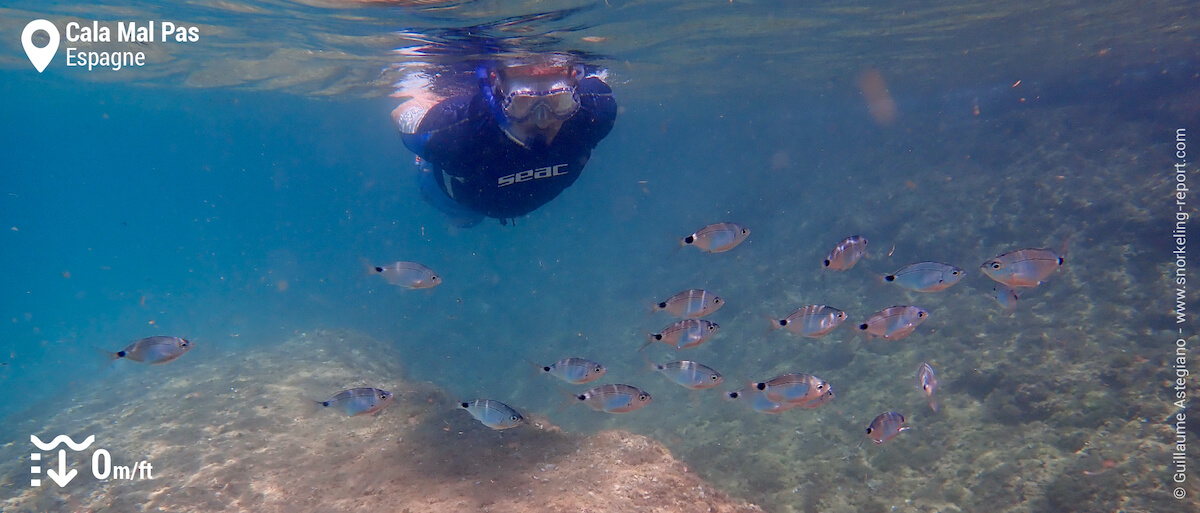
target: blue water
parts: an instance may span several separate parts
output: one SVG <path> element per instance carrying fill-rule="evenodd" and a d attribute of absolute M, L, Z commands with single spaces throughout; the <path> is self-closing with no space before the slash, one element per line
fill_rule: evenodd
<path fill-rule="evenodd" d="M 1054 441 L 1070 432 L 1120 432 L 1127 446 L 1165 440 L 1156 433 L 1129 434 L 1118 423 L 1157 422 L 1169 413 L 1165 396 L 1143 390 L 1161 383 L 1172 321 L 1162 273 L 1170 250 L 1157 236 L 1169 231 L 1166 197 L 1174 129 L 1197 130 L 1196 27 L 1188 2 L 1073 4 L 1031 10 L 1017 1 L 985 6 L 941 3 L 905 8 L 867 4 L 784 7 L 765 2 L 696 4 L 610 1 L 517 6 L 494 2 L 328 9 L 282 2 L 236 3 L 266 12 L 257 18 L 220 5 L 179 7 L 131 1 L 126 15 L 64 3 L 1 11 L 0 107 L 0 269 L 7 271 L 0 300 L 0 385 L 7 393 L 0 417 L 14 421 L 55 408 L 62 398 L 104 394 L 121 369 L 105 366 L 96 348 L 114 351 L 143 336 L 176 335 L 195 341 L 196 349 L 171 365 L 218 363 L 320 328 L 351 329 L 385 342 L 413 379 L 430 381 L 458 398 L 490 397 L 550 417 L 570 430 L 626 429 L 659 438 L 721 489 L 776 508 L 802 506 L 785 495 L 800 485 L 760 478 L 775 466 L 753 467 L 786 450 L 798 463 L 817 454 L 850 482 L 873 483 L 906 458 L 934 474 L 931 453 L 945 440 L 1009 450 L 1022 444 L 1003 430 Z M 412 162 L 388 116 L 398 101 L 387 96 L 402 72 L 388 66 L 422 59 L 389 53 L 420 40 L 452 45 L 480 34 L 537 50 L 579 50 L 609 69 L 622 112 L 577 183 L 552 202 L 513 225 L 454 229 L 417 195 Z M 35 74 L 14 41 L 26 20 L 69 13 L 88 19 L 187 19 L 205 23 L 201 43 L 168 49 L 175 58 L 136 70 L 85 72 L 55 64 Z M 714 290 L 727 299 L 720 337 L 686 354 L 647 348 L 652 359 L 693 358 L 722 370 L 727 385 L 700 400 L 648 371 L 635 349 L 671 320 L 645 314 L 652 303 L 691 286 Z M 604 361 L 612 382 L 635 382 L 656 396 L 647 410 L 621 416 L 564 414 L 562 397 L 526 361 L 549 363 L 570 355 Z M 840 398 L 813 415 L 764 416 L 716 400 L 723 391 L 788 370 L 817 373 L 833 383 Z M 1023 246 L 1058 249 L 1067 241 L 1069 265 L 1024 297 L 1012 319 L 983 296 L 993 285 L 976 268 L 988 257 Z M 863 439 L 856 430 L 898 403 L 927 423 L 888 442 L 895 452 L 909 439 L 922 453 L 887 452 L 867 470 L 836 460 Z M 963 283 L 935 295 L 907 294 L 875 284 L 873 276 L 921 259 L 955 263 L 971 273 Z M 893 344 L 850 342 L 852 325 L 876 310 L 907 302 L 923 305 L 932 318 L 910 338 Z M 808 303 L 827 303 L 851 313 L 847 325 L 819 343 L 765 330 L 766 321 Z M 729 220 L 752 228 L 750 241 L 725 254 L 672 253 L 678 239 L 707 224 Z M 399 291 L 366 269 L 395 260 L 422 261 L 445 278 L 431 291 Z M 1166 511 L 1150 490 L 1167 472 L 1114 450 L 1100 457 L 1123 462 L 1113 474 L 1151 476 L 1122 490 L 1148 511 Z M 933 361 L 942 374 L 945 410 L 976 413 L 937 421 L 910 388 L 919 361 Z M 845 274 L 821 274 L 819 262 L 836 242 L 853 233 L 872 239 L 872 257 Z M 900 117 L 883 127 L 871 115 L 856 83 L 866 69 L 886 77 Z M 1011 406 L 988 383 L 1027 384 L 1055 395 Z M 1138 362 L 1121 379 L 1104 375 L 1120 353 Z M 1031 476 L 1039 490 L 1079 487 L 1061 477 Z M 1054 510 L 1055 503 L 1013 501 L 1012 510 Z M 797 431 L 824 432 L 819 441 L 779 442 Z M 975 476 L 978 460 L 941 461 Z M 1011 497 L 1018 486 L 999 477 L 998 496 Z M 696 417 L 711 418 L 714 426 L 690 431 Z M 875 490 L 885 505 L 904 493 Z M 841 494 L 831 486 L 802 500 Z M 251 72 L 232 63 L 263 59 Z M 1068 412 L 1108 411 L 1101 420 Z"/>

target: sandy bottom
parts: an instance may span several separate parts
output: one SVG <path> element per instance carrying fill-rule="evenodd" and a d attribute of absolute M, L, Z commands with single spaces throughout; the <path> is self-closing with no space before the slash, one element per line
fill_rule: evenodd
<path fill-rule="evenodd" d="M 78 397 L 64 399 L 67 407 L 48 415 L 34 414 L 13 428 L 9 444 L 0 449 L 0 475 L 4 476 L 2 511 L 257 511 L 316 512 L 569 511 L 722 512 L 761 511 L 758 507 L 731 499 L 702 481 L 660 444 L 646 437 L 612 429 L 589 436 L 567 433 L 535 415 L 527 425 L 500 433 L 481 426 L 434 385 L 404 381 L 400 363 L 393 357 L 394 349 L 367 337 L 340 331 L 305 333 L 281 344 L 214 363 L 191 364 L 186 357 L 167 365 L 151 367 L 119 364 L 102 389 L 80 391 Z M 81 473 L 62 489 L 43 476 L 43 487 L 31 488 L 29 432 L 45 440 L 64 432 L 77 441 L 94 434 L 97 440 L 88 450 L 67 453 L 69 466 Z M 351 417 L 315 406 L 305 397 L 321 398 L 351 386 L 373 386 L 397 392 L 397 401 L 376 416 Z M 153 464 L 153 480 L 99 481 L 91 475 L 91 453 L 99 447 L 111 452 L 114 465 L 132 465 L 143 459 Z M 46 453 L 43 468 L 58 468 L 57 456 Z"/>

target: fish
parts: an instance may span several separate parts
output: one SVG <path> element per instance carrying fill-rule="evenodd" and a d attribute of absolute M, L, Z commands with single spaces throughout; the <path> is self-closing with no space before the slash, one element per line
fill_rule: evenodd
<path fill-rule="evenodd" d="M 934 370 L 930 364 L 926 363 L 922 363 L 919 367 L 917 373 L 917 384 L 929 400 L 929 405 L 934 412 L 938 411 L 939 406 L 934 394 L 938 386 L 938 382 Z"/>
<path fill-rule="evenodd" d="M 892 306 L 876 313 L 870 317 L 863 323 L 858 326 L 860 332 L 866 333 L 869 338 L 878 337 L 890 340 L 896 340 L 910 335 L 929 315 L 925 310 L 915 306 Z"/>
<path fill-rule="evenodd" d="M 725 303 L 722 298 L 711 292 L 700 289 L 688 289 L 672 296 L 666 300 L 654 305 L 651 312 L 664 310 L 678 317 L 690 319 L 702 317 L 719 309 Z"/>
<path fill-rule="evenodd" d="M 819 397 L 829 389 L 829 385 L 824 380 L 808 374 L 798 373 L 787 373 L 774 377 L 764 382 L 754 383 L 754 389 L 762 391 L 770 401 L 793 404 L 802 404 Z"/>
<path fill-rule="evenodd" d="M 846 238 L 837 245 L 828 255 L 823 262 L 823 268 L 834 271 L 845 271 L 850 269 L 865 255 L 868 242 L 865 237 L 855 235 Z"/>
<path fill-rule="evenodd" d="M 993 289 L 991 293 L 986 295 L 996 301 L 1005 310 L 1006 314 L 1011 316 L 1016 309 L 1019 297 L 1019 293 L 1017 289 L 1008 286 L 1003 284 L 997 284 Z"/>
<path fill-rule="evenodd" d="M 110 360 L 125 359 L 137 362 L 151 364 L 163 364 L 175 360 L 187 352 L 192 348 L 192 343 L 184 338 L 169 336 L 154 336 L 140 339 L 131 343 L 122 350 L 117 352 L 104 351 Z"/>
<path fill-rule="evenodd" d="M 1056 270 L 1065 263 L 1065 258 L 1052 250 L 1036 248 L 1028 248 L 1008 252 L 995 257 L 985 262 L 981 266 L 982 271 L 990 278 L 1011 288 L 1029 288 L 1038 286 Z"/>
<path fill-rule="evenodd" d="M 757 389 L 754 383 L 750 383 L 746 387 L 727 393 L 726 397 L 733 399 L 746 404 L 752 409 L 761 413 L 774 414 L 778 414 L 797 407 L 797 405 L 788 403 L 770 400 L 765 392 Z"/>
<path fill-rule="evenodd" d="M 398 261 L 382 267 L 378 266 L 374 267 L 374 271 L 382 275 L 389 284 L 410 289 L 428 289 L 441 284 L 442 280 L 432 269 L 422 264 L 414 262 Z"/>
<path fill-rule="evenodd" d="M 911 428 L 903 425 L 906 419 L 903 415 L 895 412 L 885 412 L 876 417 L 866 429 L 867 436 L 877 444 L 881 444 L 891 439 L 900 433 Z"/>
<path fill-rule="evenodd" d="M 375 388 L 363 387 L 349 389 L 341 391 L 324 401 L 317 401 L 318 404 L 324 407 L 335 407 L 340 409 L 348 415 L 353 416 L 377 413 L 392 402 L 394 396 L 391 392 Z"/>
<path fill-rule="evenodd" d="M 723 222 L 706 226 L 691 235 L 681 239 L 680 246 L 690 245 L 698 248 L 703 251 L 711 253 L 718 253 L 730 250 L 743 242 L 750 235 L 750 230 L 740 224 L 729 222 Z"/>
<path fill-rule="evenodd" d="M 576 400 L 585 404 L 596 411 L 603 411 L 609 413 L 625 413 L 634 411 L 648 405 L 652 399 L 650 394 L 631 385 L 619 384 L 609 384 L 595 387 L 575 396 Z"/>
<path fill-rule="evenodd" d="M 723 376 L 717 371 L 705 365 L 692 361 L 676 361 L 663 364 L 650 363 L 656 370 L 672 381 L 686 388 L 696 390 L 714 388 L 723 382 Z"/>
<path fill-rule="evenodd" d="M 494 430 L 502 430 L 516 427 L 521 424 L 524 418 L 518 411 L 499 401 L 488 399 L 477 399 L 472 401 L 459 403 L 459 407 L 466 410 L 473 417 L 484 425 Z"/>
<path fill-rule="evenodd" d="M 795 403 L 797 408 L 804 409 L 815 409 L 828 403 L 836 396 L 832 387 L 833 386 L 827 386 L 824 392 L 817 397 L 808 401 L 800 403 Z"/>
<path fill-rule="evenodd" d="M 584 384 L 595 380 L 603 376 L 606 372 L 606 367 L 596 362 L 581 358 L 570 357 L 560 360 L 552 364 L 543 366 L 537 366 L 541 371 L 572 384 Z"/>
<path fill-rule="evenodd" d="M 959 282 L 966 275 L 964 270 L 952 265 L 935 262 L 921 262 L 908 265 L 901 268 L 894 273 L 883 277 L 884 282 L 894 283 L 902 288 L 918 292 L 935 292 L 943 290 Z"/>
<path fill-rule="evenodd" d="M 638 351 L 656 342 L 663 342 L 673 346 L 677 349 L 684 349 L 699 346 L 720 331 L 720 327 L 717 323 L 701 319 L 686 319 L 674 323 L 666 327 L 659 333 L 652 333 L 648 335 L 648 340 Z"/>
<path fill-rule="evenodd" d="M 800 308 L 783 319 L 772 319 L 772 329 L 783 327 L 793 334 L 811 338 L 819 338 L 828 334 L 848 318 L 846 312 L 824 305 L 808 305 Z"/>

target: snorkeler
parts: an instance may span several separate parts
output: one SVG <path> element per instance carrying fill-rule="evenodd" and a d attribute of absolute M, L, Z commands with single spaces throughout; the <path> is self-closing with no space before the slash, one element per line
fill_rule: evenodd
<path fill-rule="evenodd" d="M 427 99 L 413 98 L 392 112 L 406 147 L 417 155 L 421 197 L 451 217 L 452 223 L 463 228 L 476 225 L 485 217 L 498 218 L 503 225 L 512 219 L 530 213 L 554 198 L 577 180 L 594 147 L 611 131 L 618 110 L 610 88 L 600 73 L 582 64 L 569 54 L 556 53 L 535 55 L 479 65 L 476 71 L 478 86 L 471 94 L 452 95 L 433 104 Z"/>

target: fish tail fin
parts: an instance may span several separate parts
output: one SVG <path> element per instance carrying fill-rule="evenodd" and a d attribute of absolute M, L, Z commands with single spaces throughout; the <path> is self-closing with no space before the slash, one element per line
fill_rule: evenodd
<path fill-rule="evenodd" d="M 375 265 L 369 260 L 364 257 L 359 257 L 359 261 L 365 275 L 371 275 L 380 273 L 382 268 Z"/>
<path fill-rule="evenodd" d="M 679 251 L 682 248 L 686 245 L 681 238 L 679 244 L 675 245 L 668 255 L 666 260 L 671 260 Z"/>
<path fill-rule="evenodd" d="M 889 282 L 888 277 L 893 276 L 889 274 L 882 274 L 874 272 L 870 272 L 873 278 L 871 281 L 871 292 L 875 292 L 882 288 L 886 287 Z"/>
<path fill-rule="evenodd" d="M 575 403 L 580 402 L 577 394 L 556 385 L 555 387 L 558 395 L 562 397 L 562 401 L 560 403 L 555 409 L 556 413 L 560 414 Z"/>
<path fill-rule="evenodd" d="M 783 326 L 780 320 L 772 317 L 766 314 L 762 314 L 761 317 L 767 321 L 768 321 L 768 329 L 766 333 L 767 334 L 773 333 Z"/>
<path fill-rule="evenodd" d="M 112 352 L 99 347 L 93 346 L 94 361 L 96 366 L 102 368 L 112 368 L 117 360 L 123 358 L 116 352 Z"/>
<path fill-rule="evenodd" d="M 939 411 L 940 405 L 937 399 L 931 397 L 930 400 L 929 404 L 933 412 L 935 412 L 935 413 Z"/>
<path fill-rule="evenodd" d="M 643 345 L 639 347 L 638 351 L 639 353 L 659 340 L 655 338 L 655 333 L 645 332 L 645 337 L 647 340 Z"/>
<path fill-rule="evenodd" d="M 301 411 L 307 416 L 313 416 L 319 413 L 326 405 L 326 401 L 319 400 L 311 398 L 308 394 L 301 392 L 297 392 L 294 397 L 303 404 L 304 408 Z"/>
<path fill-rule="evenodd" d="M 678 253 L 680 249 L 687 245 L 684 238 L 679 238 L 676 234 L 660 229 L 659 232 L 659 236 L 665 239 L 677 241 L 668 255 L 667 260 L 671 259 Z"/>
<path fill-rule="evenodd" d="M 1066 257 L 1068 250 L 1068 244 L 1073 234 L 1068 233 L 1064 238 L 1060 248 L 1059 255 L 1062 260 L 1062 262 L 1064 265 L 1066 261 Z"/>
<path fill-rule="evenodd" d="M 644 353 L 639 353 L 639 355 L 646 364 L 646 366 L 642 368 L 641 373 L 642 374 L 649 372 L 654 371 L 658 369 L 658 364 L 649 359 Z"/>
<path fill-rule="evenodd" d="M 547 373 L 544 368 L 545 366 L 533 361 L 526 358 L 524 361 L 528 363 L 531 367 L 531 372 L 534 376 L 538 376 Z"/>

